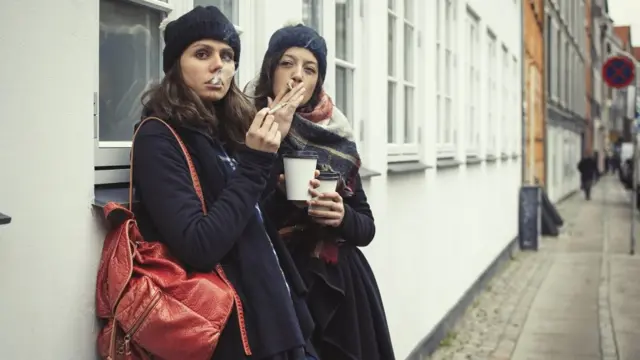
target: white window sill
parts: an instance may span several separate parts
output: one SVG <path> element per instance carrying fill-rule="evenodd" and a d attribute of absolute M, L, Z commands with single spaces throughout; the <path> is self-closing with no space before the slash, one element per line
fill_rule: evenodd
<path fill-rule="evenodd" d="M 419 161 L 410 161 L 406 162 L 399 162 L 389 163 L 387 170 L 388 175 L 395 175 L 413 173 L 423 172 L 428 169 L 432 168 L 432 167 Z"/>

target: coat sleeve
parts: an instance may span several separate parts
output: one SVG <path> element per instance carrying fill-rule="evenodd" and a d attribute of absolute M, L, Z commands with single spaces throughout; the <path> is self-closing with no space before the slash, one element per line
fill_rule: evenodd
<path fill-rule="evenodd" d="M 282 158 L 280 157 L 275 163 L 272 168 L 269 181 L 262 198 L 261 203 L 264 212 L 271 222 L 272 225 L 279 229 L 280 229 L 291 214 L 297 209 L 292 202 L 288 200 L 285 193 L 278 188 L 278 179 L 279 175 L 284 173 Z"/>
<path fill-rule="evenodd" d="M 138 133 L 133 151 L 135 169 L 134 174 L 134 183 L 141 196 L 141 200 L 158 230 L 163 241 L 177 258 L 186 265 L 200 271 L 211 271 L 231 249 L 242 233 L 249 220 L 256 215 L 255 207 L 265 186 L 275 155 L 246 148 L 238 152 L 238 166 L 214 204 L 210 204 L 207 216 L 203 213 L 200 201 L 195 192 L 185 158 L 177 142 L 171 133 L 160 124 L 148 124 Z"/>
<path fill-rule="evenodd" d="M 358 175 L 353 189 L 354 193 L 352 197 L 344 198 L 344 205 L 345 213 L 342 223 L 338 228 L 340 235 L 346 242 L 356 246 L 368 246 L 373 239 L 376 231 L 375 224 L 372 212 L 368 203 L 366 195 L 362 187 L 360 176 Z"/>

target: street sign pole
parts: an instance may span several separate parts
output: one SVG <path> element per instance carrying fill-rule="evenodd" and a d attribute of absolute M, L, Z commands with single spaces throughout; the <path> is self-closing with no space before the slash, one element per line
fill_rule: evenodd
<path fill-rule="evenodd" d="M 633 145 L 632 166 L 633 170 L 632 179 L 633 179 L 632 184 L 631 209 L 630 214 L 631 214 L 630 255 L 635 255 L 636 241 L 636 223 L 635 219 L 636 215 L 637 199 L 637 192 L 638 178 L 637 174 L 639 170 L 638 167 L 638 155 L 637 128 L 637 124 L 634 124 L 632 132 L 633 140 Z M 637 123 L 636 119 L 633 121 Z"/>
<path fill-rule="evenodd" d="M 620 89 L 627 88 L 627 102 L 629 98 L 628 92 L 633 91 L 634 109 L 636 109 L 634 119 L 634 124 L 632 131 L 633 141 L 632 139 L 633 151 L 631 159 L 633 171 L 631 175 L 632 177 L 632 190 L 631 209 L 630 213 L 631 217 L 630 236 L 630 254 L 634 256 L 636 245 L 636 214 L 638 190 L 638 172 L 640 171 L 638 151 L 638 141 L 637 137 L 638 131 L 638 125 L 637 98 L 636 87 L 631 86 L 636 79 L 636 63 L 633 56 L 625 52 L 623 56 L 615 56 L 611 57 L 603 64 L 602 71 L 604 82 L 609 86 L 613 88 Z M 624 112 L 624 116 L 628 116 L 628 107 Z"/>

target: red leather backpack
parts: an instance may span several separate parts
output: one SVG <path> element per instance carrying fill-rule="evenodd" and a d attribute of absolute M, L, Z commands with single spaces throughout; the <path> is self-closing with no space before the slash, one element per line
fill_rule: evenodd
<path fill-rule="evenodd" d="M 96 312 L 103 325 L 97 340 L 99 354 L 103 359 L 116 360 L 160 359 L 167 360 L 210 360 L 222 333 L 235 304 L 240 324 L 242 341 L 247 355 L 251 354 L 245 329 L 242 305 L 240 299 L 219 264 L 212 273 L 187 273 L 176 259 L 169 252 L 166 246 L 159 242 L 147 242 L 142 238 L 131 208 L 133 200 L 133 186 L 130 180 L 128 209 L 111 201 L 104 208 L 104 213 L 111 226 L 104 243 L 96 284 Z M 151 117 L 142 121 L 137 131 L 148 121 L 158 121 L 165 125 L 175 137 L 183 152 L 191 174 L 194 188 L 202 204 L 203 216 L 207 211 L 199 180 L 191 158 L 184 144 L 176 132 L 163 120 Z M 132 158 L 130 170 L 134 171 Z"/>

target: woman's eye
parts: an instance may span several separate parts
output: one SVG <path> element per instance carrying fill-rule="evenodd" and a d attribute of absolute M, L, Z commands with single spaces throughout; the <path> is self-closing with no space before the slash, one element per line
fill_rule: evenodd
<path fill-rule="evenodd" d="M 314 68 L 305 68 L 305 71 L 310 74 L 314 74 L 316 73 L 316 69 Z"/>
<path fill-rule="evenodd" d="M 227 62 L 229 62 L 233 61 L 233 55 L 228 53 L 223 53 L 221 56 L 222 61 Z"/>
<path fill-rule="evenodd" d="M 208 57 L 208 53 L 205 51 L 197 51 L 195 54 L 196 58 L 200 59 L 202 60 L 207 58 Z"/>
<path fill-rule="evenodd" d="M 282 66 L 283 66 L 287 67 L 292 65 L 292 62 L 288 61 L 284 61 L 279 64 Z"/>

